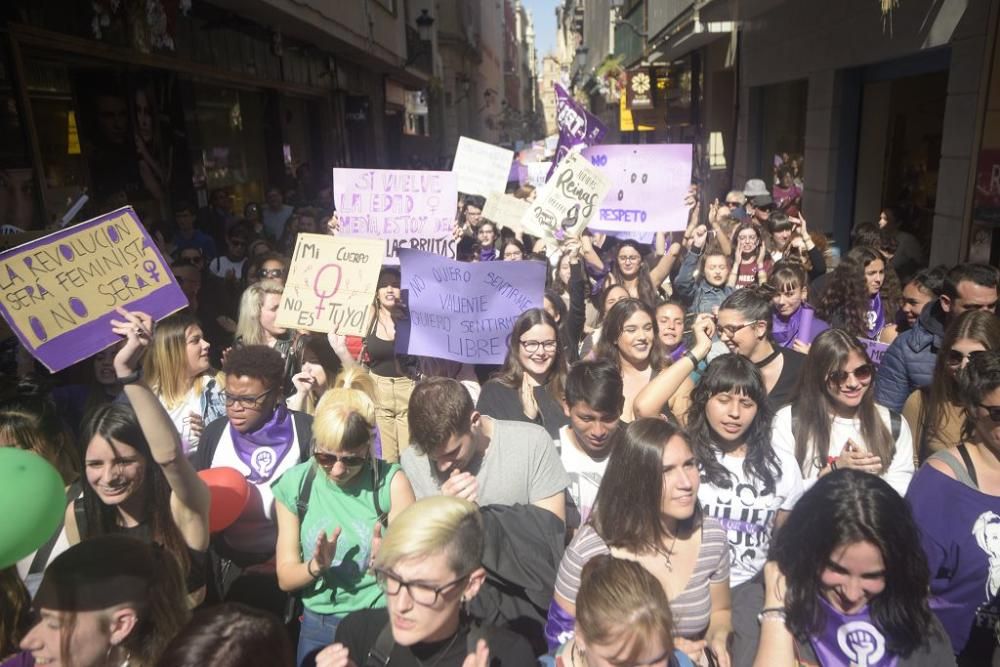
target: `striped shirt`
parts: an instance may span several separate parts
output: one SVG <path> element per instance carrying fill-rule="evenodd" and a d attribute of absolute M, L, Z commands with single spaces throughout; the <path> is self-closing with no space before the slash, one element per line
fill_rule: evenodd
<path fill-rule="evenodd" d="M 710 584 L 728 582 L 730 569 L 730 555 L 725 531 L 715 518 L 705 517 L 702 526 L 702 539 L 697 562 L 685 589 L 670 602 L 675 634 L 687 638 L 701 638 L 707 630 L 711 613 Z M 583 567 L 592 557 L 611 553 L 611 549 L 597 533 L 591 525 L 587 524 L 580 529 L 566 550 L 560 565 L 554 591 L 574 605 L 580 584 L 580 575 Z"/>

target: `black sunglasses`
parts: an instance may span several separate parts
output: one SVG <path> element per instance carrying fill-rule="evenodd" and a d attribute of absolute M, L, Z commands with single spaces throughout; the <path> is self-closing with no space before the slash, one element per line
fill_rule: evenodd
<path fill-rule="evenodd" d="M 313 456 L 316 462 L 321 468 L 330 469 L 339 461 L 346 467 L 350 468 L 362 466 L 367 460 L 367 456 L 359 456 L 339 455 L 322 452 L 314 452 Z"/>
<path fill-rule="evenodd" d="M 281 278 L 284 273 L 284 269 L 260 269 L 258 272 L 258 277 L 262 279 L 271 278 Z"/>
<path fill-rule="evenodd" d="M 1000 423 L 1000 406 L 989 406 L 981 404 L 980 403 L 979 407 L 987 411 L 989 417 L 992 421 L 996 423 Z"/>
<path fill-rule="evenodd" d="M 852 374 L 857 381 L 863 383 L 868 381 L 873 377 L 874 370 L 871 364 L 865 364 L 856 368 L 852 371 L 848 371 L 838 370 L 830 372 L 827 377 L 828 382 L 835 384 L 839 386 L 844 384 Z"/>

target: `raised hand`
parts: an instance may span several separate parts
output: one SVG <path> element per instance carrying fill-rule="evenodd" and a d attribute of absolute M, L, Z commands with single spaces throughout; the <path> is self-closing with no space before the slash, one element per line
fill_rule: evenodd
<path fill-rule="evenodd" d="M 441 489 L 443 494 L 467 500 L 475 503 L 478 499 L 478 481 L 475 476 L 467 472 L 461 472 L 456 469 L 451 472 L 449 479 L 443 483 Z"/>
<path fill-rule="evenodd" d="M 356 665 L 350 658 L 349 651 L 346 647 L 339 643 L 335 643 L 325 648 L 318 653 L 315 658 L 315 663 L 316 667 L 356 667 Z"/>
<path fill-rule="evenodd" d="M 692 236 L 692 246 L 699 249 L 703 248 L 707 240 L 708 232 L 708 228 L 704 225 L 699 225 L 693 229 Z"/>
<path fill-rule="evenodd" d="M 462 662 L 462 667 L 489 667 L 490 662 L 489 655 L 489 651 L 487 643 L 484 639 L 479 639 L 477 643 L 475 652 L 467 655 L 466 659 Z"/>
<path fill-rule="evenodd" d="M 323 531 L 318 535 L 312 558 L 316 562 L 317 568 L 321 571 L 327 569 L 332 565 L 336 552 L 336 548 L 337 542 L 342 531 L 340 527 L 336 527 L 328 537 L 327 532 Z"/>
<path fill-rule="evenodd" d="M 308 394 L 315 385 L 316 381 L 313 377 L 304 371 L 295 374 L 292 378 L 292 383 L 295 388 L 297 394 L 304 395 Z"/>
<path fill-rule="evenodd" d="M 370 565 L 374 567 L 374 563 L 382 544 L 382 523 L 377 521 L 374 528 L 370 546 Z"/>
<path fill-rule="evenodd" d="M 190 431 L 191 439 L 196 442 L 200 440 L 204 427 L 204 420 L 201 414 L 194 412 L 189 412 L 188 416 L 184 418 L 184 423 L 186 423 Z"/>
<path fill-rule="evenodd" d="M 114 319 L 110 321 L 113 333 L 125 337 L 125 343 L 118 351 L 114 358 L 113 364 L 116 372 L 119 377 L 127 376 L 137 370 L 142 357 L 152 338 L 153 321 L 149 315 L 138 311 L 130 312 L 119 306 L 116 311 L 123 319 Z"/>
<path fill-rule="evenodd" d="M 534 420 L 538 415 L 539 410 L 534 395 L 534 387 L 531 382 L 527 373 L 522 376 L 522 382 L 520 392 L 520 399 L 524 413 L 529 419 Z"/>

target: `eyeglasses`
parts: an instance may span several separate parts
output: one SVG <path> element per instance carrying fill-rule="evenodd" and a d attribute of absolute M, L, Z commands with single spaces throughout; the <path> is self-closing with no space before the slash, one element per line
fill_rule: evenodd
<path fill-rule="evenodd" d="M 962 366 L 969 357 L 969 354 L 956 350 L 950 350 L 947 355 L 946 360 L 946 364 L 950 367 L 957 367 Z"/>
<path fill-rule="evenodd" d="M 848 377 L 853 376 L 858 382 L 863 383 L 867 382 L 872 378 L 874 370 L 871 364 L 864 364 L 856 368 L 852 371 L 848 371 L 838 370 L 830 372 L 827 376 L 827 381 L 832 384 L 839 386 L 843 385 L 847 381 Z"/>
<path fill-rule="evenodd" d="M 523 254 L 520 250 L 515 252 L 507 252 L 503 254 L 503 259 L 508 260 L 517 260 L 523 258 Z"/>
<path fill-rule="evenodd" d="M 628 256 L 618 256 L 618 262 L 622 264 L 632 263 L 636 263 L 642 260 L 639 255 L 632 255 Z"/>
<path fill-rule="evenodd" d="M 415 603 L 427 607 L 434 606 L 443 592 L 469 578 L 469 574 L 464 575 L 452 581 L 437 587 L 433 587 L 418 583 L 405 581 L 389 571 L 376 568 L 374 572 L 377 584 L 390 596 L 395 596 L 405 587 L 409 595 Z"/>
<path fill-rule="evenodd" d="M 740 201 L 727 201 L 725 204 L 730 207 L 738 207 L 743 206 L 744 202 Z"/>
<path fill-rule="evenodd" d="M 259 278 L 264 279 L 271 278 L 271 279 L 283 277 L 284 269 L 265 269 L 261 268 L 257 274 Z"/>
<path fill-rule="evenodd" d="M 728 338 L 732 338 L 741 330 L 745 328 L 756 324 L 760 322 L 759 320 L 755 320 L 736 325 L 725 325 L 718 328 L 720 334 L 725 334 Z"/>
<path fill-rule="evenodd" d="M 227 407 L 232 407 L 238 403 L 242 408 L 250 410 L 258 409 L 263 398 L 270 394 L 273 389 L 268 389 L 263 392 L 255 396 L 248 396 L 232 395 L 226 392 L 221 393 Z"/>
<path fill-rule="evenodd" d="M 989 406 L 981 404 L 977 406 L 987 411 L 989 417 L 993 422 L 1000 423 L 1000 406 Z"/>
<path fill-rule="evenodd" d="M 533 340 L 521 340 L 520 343 L 523 349 L 530 354 L 537 352 L 540 347 L 547 352 L 552 352 L 556 350 L 558 346 L 558 341 L 554 340 L 541 341 Z"/>
<path fill-rule="evenodd" d="M 338 455 L 324 452 L 314 451 L 313 456 L 317 464 L 322 468 L 326 470 L 331 469 L 339 460 L 343 466 L 349 468 L 360 467 L 366 462 L 368 457 L 364 456 Z"/>

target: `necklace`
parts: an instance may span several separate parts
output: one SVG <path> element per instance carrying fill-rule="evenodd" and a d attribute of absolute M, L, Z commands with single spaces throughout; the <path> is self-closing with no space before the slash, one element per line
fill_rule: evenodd
<path fill-rule="evenodd" d="M 773 360 L 779 356 L 781 349 L 776 347 L 771 354 L 766 357 L 760 361 L 754 364 L 759 368 L 763 368 L 770 364 Z"/>
<path fill-rule="evenodd" d="M 436 657 L 433 662 L 429 663 L 426 667 L 435 667 L 448 653 L 453 646 L 462 629 L 461 625 L 447 645 Z M 411 652 L 411 654 L 420 667 L 425 667 L 424 662 Z"/>
<path fill-rule="evenodd" d="M 653 547 L 655 552 L 659 555 L 663 557 L 665 566 L 669 572 L 673 572 L 673 568 L 671 560 L 677 540 L 677 536 L 676 533 L 673 537 L 670 547 L 664 550 L 661 546 L 657 545 Z"/>

